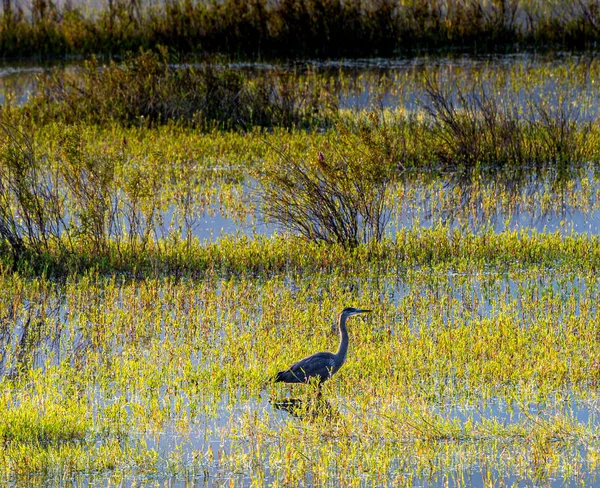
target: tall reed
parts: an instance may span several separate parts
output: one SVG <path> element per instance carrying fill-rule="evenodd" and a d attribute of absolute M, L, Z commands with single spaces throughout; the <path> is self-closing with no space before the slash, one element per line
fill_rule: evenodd
<path fill-rule="evenodd" d="M 425 0 L 281 0 L 270 2 L 266 0 L 182 1 L 167 1 L 146 9 L 138 0 L 112 0 L 95 12 L 67 1 L 63 6 L 52 0 L 35 0 L 27 13 L 16 3 L 5 0 L 0 25 L 0 52 L 5 56 L 60 56 L 78 54 L 122 54 L 128 51 L 167 45 L 181 53 L 220 53 L 232 56 L 292 58 L 388 55 L 400 52 L 413 52 L 423 49 L 465 49 L 496 52 L 523 48 L 552 47 L 566 49 L 593 47 L 599 40 L 599 10 L 596 0 L 571 0 L 560 2 L 517 0 Z"/>

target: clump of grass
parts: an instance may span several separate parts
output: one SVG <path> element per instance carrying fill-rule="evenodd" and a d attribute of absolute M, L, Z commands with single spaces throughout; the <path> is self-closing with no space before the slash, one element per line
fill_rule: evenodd
<path fill-rule="evenodd" d="M 59 72 L 40 76 L 37 94 L 30 103 L 33 113 L 47 119 L 98 124 L 119 122 L 125 124 L 155 125 L 174 121 L 206 129 L 217 127 L 223 129 L 250 129 L 254 127 L 310 127 L 326 124 L 337 106 L 321 79 L 310 75 L 297 77 L 293 74 L 275 73 L 253 79 L 239 70 L 208 64 L 197 66 L 175 66 L 165 47 L 156 52 L 142 50 L 138 55 L 128 54 L 122 64 L 113 61 L 105 67 L 95 58 L 86 62 L 80 72 L 72 76 Z"/>
<path fill-rule="evenodd" d="M 525 113 L 514 104 L 507 104 L 492 96 L 483 88 L 463 92 L 459 87 L 453 93 L 436 82 L 430 82 L 427 87 L 428 98 L 425 107 L 433 126 L 432 140 L 437 164 L 441 169 L 469 173 L 478 168 L 486 172 L 495 173 L 506 168 L 517 174 L 529 173 L 528 168 L 544 169 L 550 167 L 559 173 L 564 172 L 574 164 L 590 160 L 595 152 L 591 144 L 592 122 L 579 123 L 575 114 L 560 102 L 555 106 L 542 102 L 529 104 Z"/>
<path fill-rule="evenodd" d="M 78 230 L 71 235 L 91 237 L 94 249 L 99 250 L 107 236 L 107 219 L 109 212 L 111 182 L 114 171 L 113 160 L 102 158 L 87 158 L 77 146 L 73 136 L 65 132 L 65 137 L 59 144 L 58 157 L 49 162 L 43 160 L 38 151 L 31 126 L 19 129 L 2 123 L 0 138 L 0 184 L 3 190 L 0 205 L 0 235 L 8 243 L 13 256 L 17 261 L 24 252 L 40 255 L 48 250 L 52 242 L 60 242 L 60 238 L 68 234 L 69 228 Z"/>
<path fill-rule="evenodd" d="M 46 247 L 58 223 L 55 219 L 57 215 L 51 213 L 59 200 L 51 181 L 47 179 L 31 139 L 25 132 L 4 123 L 0 127 L 1 152 L 0 157 L 0 235 L 9 245 L 14 258 L 18 259 L 26 249 L 39 252 Z"/>
<path fill-rule="evenodd" d="M 82 441 L 90 434 L 91 424 L 91 418 L 85 405 L 72 404 L 64 405 L 49 403 L 45 405 L 39 403 L 40 398 L 23 398 L 20 405 L 10 405 L 6 394 L 0 401 L 3 413 L 0 423 L 0 444 L 27 444 L 46 445 L 67 442 Z"/>

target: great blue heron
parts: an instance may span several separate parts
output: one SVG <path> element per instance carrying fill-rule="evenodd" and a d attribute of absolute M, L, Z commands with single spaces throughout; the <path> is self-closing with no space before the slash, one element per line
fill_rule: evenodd
<path fill-rule="evenodd" d="M 348 348 L 348 334 L 346 326 L 347 319 L 354 315 L 370 312 L 372 310 L 366 310 L 349 307 L 343 310 L 339 316 L 339 325 L 340 343 L 337 353 L 324 352 L 320 352 L 307 357 L 295 363 L 288 369 L 277 373 L 274 379 L 275 382 L 296 383 L 308 383 L 312 377 L 319 380 L 319 387 L 325 381 L 332 377 L 342 366 L 346 359 Z"/>

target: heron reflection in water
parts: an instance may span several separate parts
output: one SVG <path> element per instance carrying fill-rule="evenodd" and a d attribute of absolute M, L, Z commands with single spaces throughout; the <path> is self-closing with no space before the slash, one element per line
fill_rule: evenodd
<path fill-rule="evenodd" d="M 276 410 L 285 411 L 293 416 L 301 419 L 314 420 L 318 418 L 332 419 L 339 416 L 339 412 L 337 408 L 333 406 L 330 402 L 321 396 L 305 399 L 295 398 L 288 398 L 277 400 L 271 400 L 270 403 Z"/>

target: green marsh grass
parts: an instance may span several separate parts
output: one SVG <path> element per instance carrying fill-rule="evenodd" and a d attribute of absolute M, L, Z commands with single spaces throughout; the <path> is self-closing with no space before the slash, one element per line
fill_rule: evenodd
<path fill-rule="evenodd" d="M 60 69 L 38 77 L 37 97 L 32 100 L 31 113 L 40 112 L 42 119 L 59 119 L 69 123 L 84 122 L 91 124 L 102 124 L 118 122 L 129 125 L 154 125 L 174 121 L 202 128 L 241 129 L 276 126 L 309 128 L 328 123 L 337 109 L 335 100 L 329 93 L 328 79 L 310 74 L 278 71 L 253 78 L 241 71 L 216 64 L 206 63 L 196 65 L 174 64 L 178 61 L 165 47 L 156 52 L 142 50 L 136 54 L 129 53 L 121 63 L 113 61 L 103 66 L 95 57 L 85 62 L 76 73 L 69 74 Z"/>
<path fill-rule="evenodd" d="M 3 401 L 18 426 L 3 434 L 8 447 L 0 458 L 1 471 L 10 477 L 26 471 L 19 453 L 24 450 L 39 460 L 29 472 L 46 471 L 51 480 L 58 472 L 75 475 L 88 470 L 118 472 L 126 476 L 168 472 L 181 477 L 207 470 L 214 479 L 237 472 L 257 482 L 289 483 L 347 481 L 363 476 L 369 482 L 410 484 L 425 476 L 443 477 L 448 468 L 464 476 L 484 467 L 496 481 L 507 471 L 537 483 L 560 475 L 569 480 L 597 470 L 597 392 L 600 370 L 596 363 L 598 282 L 593 258 L 575 270 L 571 260 L 545 268 L 508 262 L 502 270 L 492 267 L 490 258 L 478 267 L 466 255 L 456 261 L 427 266 L 400 266 L 394 258 L 380 258 L 383 270 L 358 259 L 328 271 L 313 262 L 309 270 L 225 277 L 208 273 L 197 279 L 150 278 L 134 280 L 91 273 L 67 279 L 62 285 L 3 272 L 1 301 L 13 310 L 12 320 L 22 324 L 30 313 L 46 317 L 41 341 L 27 351 L 30 366 L 15 376 L 2 375 Z M 351 348 L 347 364 L 324 388 L 329 414 L 294 417 L 276 410 L 267 399 L 287 397 L 287 387 L 273 385 L 262 390 L 264 380 L 295 358 L 319 350 L 334 350 L 338 338 L 331 332 L 336 313 L 348 302 L 373 307 L 372 318 L 350 322 Z M 310 414 L 311 389 L 300 385 L 294 394 L 305 401 Z M 576 240 L 571 248 L 588 256 L 585 240 Z M 514 254 L 526 253 L 516 239 Z M 510 235 L 499 234 L 496 239 L 510 241 Z"/>
<path fill-rule="evenodd" d="M 186 99 L 187 87 L 201 84 L 207 68 L 173 68 L 165 51 L 158 55 L 147 51 L 101 70 L 97 62 L 90 62 L 81 73 L 52 73 L 24 107 L 5 106 L 2 113 L 6 129 L 2 146 L 16 170 L 5 164 L 2 172 L 16 175 L 6 204 L 26 218 L 21 221 L 7 211 L 3 234 L 15 259 L 26 253 L 23 237 L 27 235 L 27 250 L 38 256 L 62 245 L 65 254 L 106 255 L 110 246 L 129 259 L 132 251 L 143 254 L 150 242 L 167 236 L 190 244 L 202 216 L 216 209 L 240 223 L 257 212 L 257 195 L 245 190 L 258 184 L 268 188 L 273 182 L 265 174 L 289 174 L 284 161 L 291 161 L 303 169 L 322 152 L 329 162 L 345 164 L 340 155 L 366 147 L 366 160 L 379 160 L 395 189 L 383 199 L 383 215 L 400 205 L 415 206 L 415 191 L 425 187 L 424 198 L 433 204 L 432 217 L 444 219 L 460 209 L 483 213 L 483 222 L 494 218 L 494 199 L 511 212 L 536 199 L 530 191 L 534 177 L 551 190 L 541 200 L 541 208 L 552 207 L 554 195 L 579 201 L 592 190 L 573 192 L 574 181 L 590 182 L 589 173 L 598 157 L 598 135 L 594 106 L 597 95 L 593 80 L 598 74 L 598 65 L 593 59 L 524 61 L 499 66 L 482 62 L 473 66 L 442 66 L 425 78 L 422 67 L 400 71 L 387 80 L 367 75 L 361 80 L 342 73 L 337 77 L 313 72 L 288 76 L 304 80 L 313 94 L 328 88 L 307 105 L 315 107 L 290 118 L 268 103 L 259 109 L 273 112 L 265 128 L 247 126 L 263 123 L 251 117 L 245 121 L 216 106 L 205 121 L 201 104 Z M 335 108 L 344 97 L 359 95 L 365 86 L 375 86 L 375 98 L 389 94 L 399 107 L 379 111 L 372 122 L 374 113 Z M 370 135 L 385 132 L 393 143 L 382 160 L 376 149 L 379 142 Z M 316 128 L 313 117 L 318 111 L 332 118 L 318 131 L 299 130 L 297 122 Z M 93 90 L 98 103 L 92 103 L 76 88 L 95 86 L 100 76 L 107 91 Z M 262 92 L 278 75 L 253 75 L 253 87 Z M 158 72 L 168 88 L 155 92 L 144 85 Z M 225 78 L 248 79 L 242 71 L 214 68 Z M 451 172 L 451 191 L 443 193 L 438 188 L 447 172 Z M 247 130 L 231 132 L 217 129 L 234 125 Z M 291 97 L 292 112 L 303 103 Z M 100 124 L 72 123 L 76 118 Z M 62 190 L 60 196 L 49 191 L 48 186 Z M 546 94 L 557 93 L 558 101 L 551 100 Z M 119 102 L 111 95 L 115 92 L 123 94 Z M 85 239 L 88 250 L 80 248 Z M 463 222 L 471 217 L 463 212 Z"/>
<path fill-rule="evenodd" d="M 548 55 L 467 60 L 448 58 L 420 58 L 413 63 L 395 63 L 366 66 L 340 63 L 331 67 L 317 63 L 286 65 L 220 64 L 218 60 L 189 63 L 164 49 L 155 52 L 142 50 L 130 53 L 120 62 L 94 59 L 66 69 L 57 67 L 39 75 L 29 98 L 27 113 L 43 120 L 83 121 L 104 125 L 116 122 L 128 125 L 153 125 L 178 122 L 210 130 L 213 126 L 250 130 L 253 126 L 314 128 L 331 126 L 339 107 L 370 110 L 381 105 L 413 111 L 431 106 L 431 83 L 437 81 L 450 95 L 456 95 L 451 87 L 466 95 L 487 93 L 487 99 L 500 105 L 499 115 L 511 114 L 526 122 L 544 111 L 556 116 L 566 108 L 569 121 L 584 122 L 594 117 L 597 100 L 597 87 L 593 81 L 598 75 L 599 65 L 592 55 Z M 474 108 L 481 113 L 484 106 L 475 104 Z M 152 86 L 152 79 L 161 80 Z M 464 110 L 470 103 L 462 103 Z"/>

